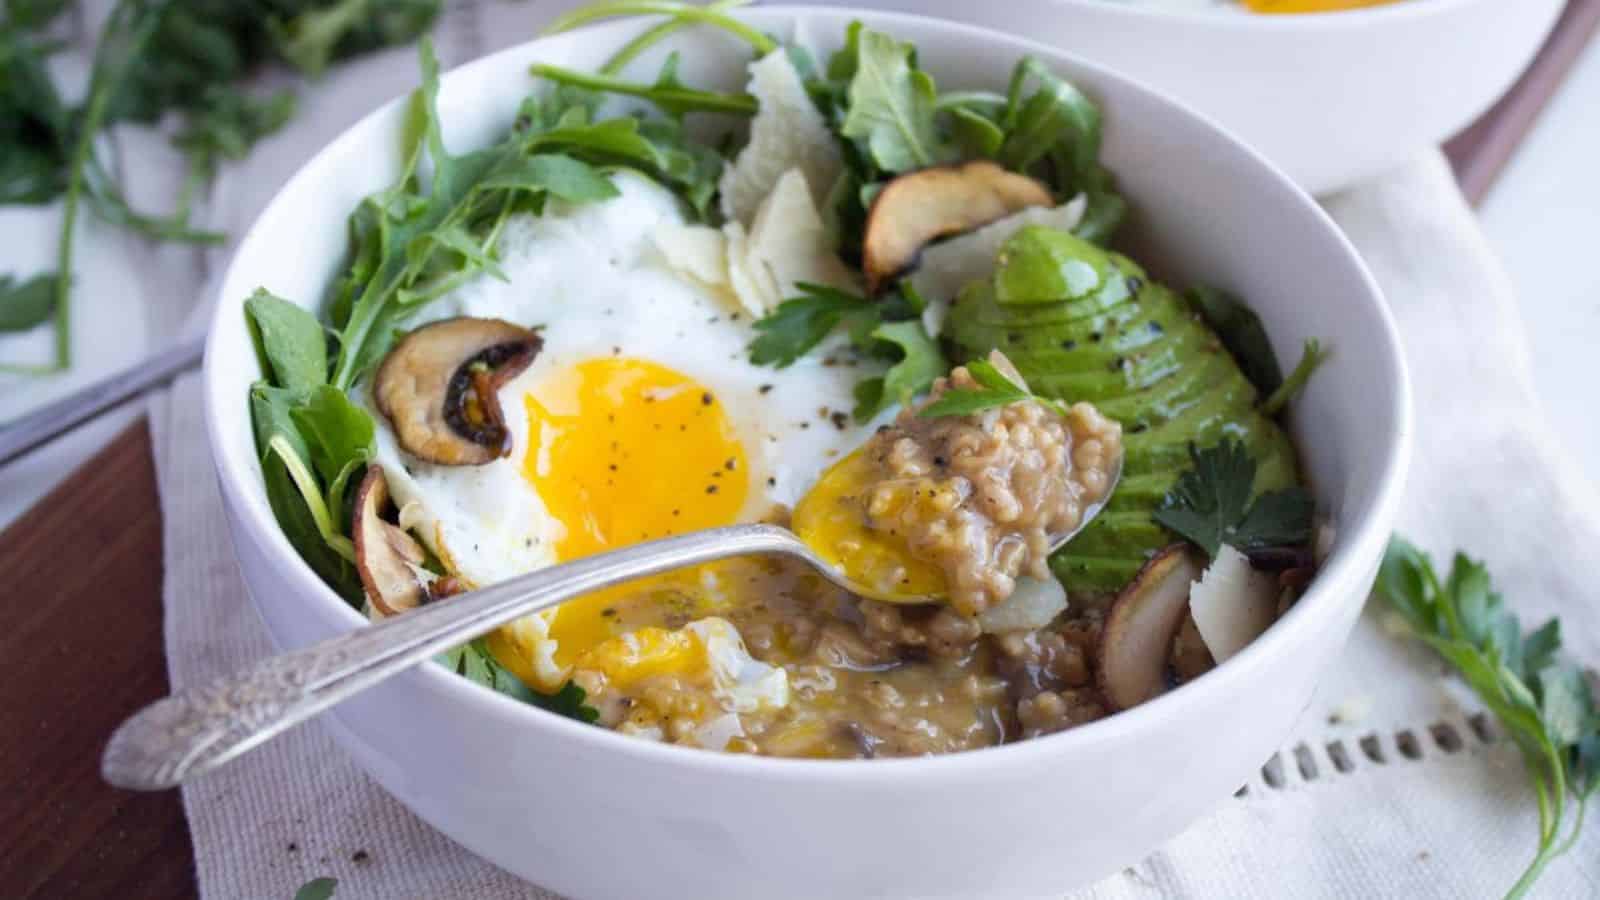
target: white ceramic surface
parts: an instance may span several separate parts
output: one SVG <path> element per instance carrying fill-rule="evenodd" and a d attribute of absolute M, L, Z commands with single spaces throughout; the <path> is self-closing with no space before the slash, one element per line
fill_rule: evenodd
<path fill-rule="evenodd" d="M 998 29 L 1048 43 L 1136 78 L 1208 115 L 1271 159 L 1311 193 L 1322 194 L 1353 184 L 1459 132 L 1501 96 L 1532 59 L 1565 4 L 1565 0 L 1408 0 L 1389 6 L 1324 14 L 1258 15 L 1232 10 L 1154 8 L 1116 0 L 1005 0 L 977 3 L 966 0 L 838 0 L 838 5 L 912 11 Z"/>
<path fill-rule="evenodd" d="M 435 827 L 505 868 L 574 898 L 1051 897 L 1130 864 L 1225 799 L 1279 746 L 1350 629 L 1373 577 L 1398 502 L 1409 443 L 1409 393 L 1393 325 L 1357 256 L 1316 204 L 1255 154 L 1196 115 L 1110 72 L 1033 43 L 935 20 L 872 14 L 866 21 L 920 45 L 921 59 L 947 87 L 1001 87 L 1018 55 L 1035 52 L 1098 99 L 1107 110 L 1105 154 L 1135 210 L 1127 232 L 1157 272 L 1180 283 L 1199 278 L 1242 293 L 1257 305 L 1281 355 L 1294 358 L 1303 338 L 1316 335 L 1336 350 L 1297 408 L 1303 451 L 1322 504 L 1341 526 L 1333 556 L 1305 598 L 1256 644 L 1194 683 L 1132 711 L 1062 734 L 996 749 L 928 759 L 848 762 L 776 760 L 686 750 L 628 738 L 517 704 L 431 665 L 411 671 L 337 708 L 325 721 L 345 748 L 386 788 Z M 345 133 L 292 179 L 249 232 L 225 280 L 209 346 L 206 389 L 210 436 L 241 569 L 257 606 L 277 643 L 294 648 L 364 623 L 300 561 L 274 522 L 264 496 L 249 426 L 246 390 L 259 373 L 239 307 L 257 285 L 310 304 L 342 264 L 345 215 L 364 193 L 386 186 L 398 171 L 402 105 L 394 102 Z M 591 68 L 642 26 L 626 22 L 523 45 L 458 69 L 445 78 L 441 102 L 449 144 L 458 151 L 483 143 L 511 122 L 533 59 Z M 699 31 L 673 40 L 686 54 L 685 81 L 734 88 L 744 81 L 729 38 Z M 766 8 L 747 15 L 764 30 L 787 36 L 799 23 L 822 50 L 838 46 L 849 12 Z"/>

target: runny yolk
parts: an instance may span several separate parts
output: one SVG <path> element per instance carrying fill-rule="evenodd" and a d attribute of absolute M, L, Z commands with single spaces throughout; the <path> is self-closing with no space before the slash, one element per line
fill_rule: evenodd
<path fill-rule="evenodd" d="M 1256 12 L 1263 13 L 1311 13 L 1341 11 L 1388 4 L 1397 0 L 1243 0 L 1245 6 Z"/>
<path fill-rule="evenodd" d="M 648 540 L 736 522 L 748 496 L 746 455 L 725 409 L 714 394 L 686 375 L 644 359 L 614 357 L 589 360 L 563 370 L 535 385 L 525 399 L 529 422 L 528 449 L 522 469 L 550 513 L 566 530 L 556 546 L 557 559 L 567 561 Z M 616 603 L 620 597 L 656 593 L 681 597 L 701 581 L 702 571 L 689 569 L 596 593 L 562 605 L 553 619 L 550 637 L 558 642 L 556 663 L 569 666 L 582 653 L 618 633 Z"/>

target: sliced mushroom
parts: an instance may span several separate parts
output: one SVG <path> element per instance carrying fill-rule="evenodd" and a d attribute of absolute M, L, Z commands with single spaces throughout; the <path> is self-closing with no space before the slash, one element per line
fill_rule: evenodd
<path fill-rule="evenodd" d="M 1104 699 L 1117 710 L 1124 710 L 1157 696 L 1167 689 L 1166 673 L 1169 649 L 1188 611 L 1189 586 L 1201 574 L 1201 565 L 1185 544 L 1174 544 L 1150 559 L 1114 602 L 1101 635 L 1098 679 Z"/>
<path fill-rule="evenodd" d="M 498 399 L 498 390 L 531 364 L 543 344 L 537 333 L 502 320 L 464 317 L 430 323 L 411 332 L 392 349 L 378 369 L 374 382 L 374 397 L 379 410 L 390 420 L 401 447 L 421 460 L 444 465 L 481 465 L 510 454 L 512 442 Z"/>
<path fill-rule="evenodd" d="M 1214 668 L 1215 662 L 1200 633 L 1192 614 L 1185 616 L 1172 643 L 1168 663 L 1179 682 L 1187 682 Z"/>
<path fill-rule="evenodd" d="M 878 193 L 868 213 L 863 251 L 863 266 L 870 293 L 878 293 L 914 264 L 924 245 L 939 238 L 972 230 L 1027 208 L 1052 205 L 1053 198 L 1048 187 L 1033 178 L 1007 170 L 988 160 L 975 160 L 957 165 L 929 167 L 901 175 L 888 182 Z"/>
<path fill-rule="evenodd" d="M 418 569 L 425 558 L 423 548 L 409 533 L 386 519 L 392 507 L 386 478 L 380 465 L 371 464 L 359 486 L 354 507 L 354 541 L 357 570 L 370 602 L 381 615 L 388 616 L 416 607 L 428 599 L 428 589 L 418 576 Z"/>

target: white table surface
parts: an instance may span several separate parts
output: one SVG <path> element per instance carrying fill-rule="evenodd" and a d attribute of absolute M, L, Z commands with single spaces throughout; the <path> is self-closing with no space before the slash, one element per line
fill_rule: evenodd
<path fill-rule="evenodd" d="M 1481 219 L 1492 244 L 1502 256 L 1519 294 L 1539 389 L 1547 414 L 1575 460 L 1589 470 L 1600 469 L 1600 405 L 1595 396 L 1600 383 L 1600 250 L 1600 177 L 1594 165 L 1600 154 L 1600 88 L 1600 40 L 1593 43 L 1482 205 Z M 0 528 L 10 523 L 113 436 L 137 411 L 129 408 L 0 470 Z M 54 233 L 48 230 L 40 237 L 53 243 Z"/>

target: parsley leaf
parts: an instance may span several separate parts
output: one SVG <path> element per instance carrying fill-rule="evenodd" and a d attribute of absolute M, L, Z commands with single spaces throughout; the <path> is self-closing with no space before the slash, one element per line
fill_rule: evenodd
<path fill-rule="evenodd" d="M 328 900 L 333 897 L 338 883 L 336 878 L 324 876 L 313 879 L 302 885 L 295 893 L 294 900 Z"/>
<path fill-rule="evenodd" d="M 1181 475 L 1154 514 L 1155 520 L 1205 550 L 1213 559 L 1224 543 L 1244 551 L 1260 548 L 1303 545 L 1310 540 L 1315 501 L 1300 487 L 1264 493 L 1251 504 L 1257 465 L 1242 443 L 1228 437 L 1216 446 L 1201 451 L 1191 444 L 1189 450 L 1193 468 Z"/>
<path fill-rule="evenodd" d="M 948 370 L 948 364 L 937 344 L 927 333 L 919 319 L 881 324 L 871 330 L 869 336 L 872 340 L 897 349 L 889 351 L 900 357 L 882 376 L 866 379 L 857 384 L 854 393 L 857 403 L 853 414 L 858 422 L 867 422 L 892 403 L 906 404 L 915 396 L 928 390 L 937 378 Z"/>
<path fill-rule="evenodd" d="M 784 301 L 768 315 L 755 322 L 753 326 L 760 334 L 751 344 L 751 361 L 756 364 L 785 368 L 809 352 L 850 315 L 858 321 L 868 321 L 874 303 L 868 299 L 824 285 L 804 282 L 796 284 L 802 295 Z"/>
<path fill-rule="evenodd" d="M 1560 656 L 1560 627 L 1556 619 L 1524 637 L 1519 620 L 1494 589 L 1484 564 L 1458 553 L 1445 580 L 1441 582 L 1428 555 L 1397 536 L 1389 545 L 1375 589 L 1404 621 L 1413 636 L 1433 648 L 1453 668 L 1495 716 L 1520 750 L 1539 808 L 1539 836 L 1535 856 L 1506 896 L 1523 897 L 1550 862 L 1573 846 L 1583 823 L 1585 805 L 1600 786 L 1600 714 L 1595 690 L 1578 667 Z"/>

